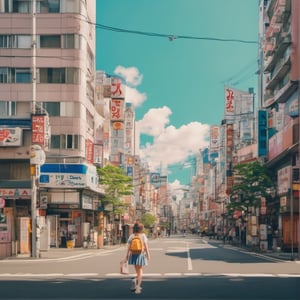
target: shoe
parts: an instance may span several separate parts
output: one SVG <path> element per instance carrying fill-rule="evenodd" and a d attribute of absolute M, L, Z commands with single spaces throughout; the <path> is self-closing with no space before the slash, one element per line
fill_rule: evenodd
<path fill-rule="evenodd" d="M 136 286 L 135 293 L 136 294 L 140 294 L 142 289 L 140 286 Z"/>
<path fill-rule="evenodd" d="M 136 291 L 136 278 L 132 278 L 131 283 L 131 291 L 134 292 Z"/>

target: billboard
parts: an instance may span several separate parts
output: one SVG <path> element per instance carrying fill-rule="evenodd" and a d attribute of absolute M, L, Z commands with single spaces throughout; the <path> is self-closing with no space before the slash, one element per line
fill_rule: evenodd
<path fill-rule="evenodd" d="M 9 128 L 5 127 L 0 127 L 0 147 L 19 146 L 23 145 L 22 144 L 22 129 L 18 127 Z"/>

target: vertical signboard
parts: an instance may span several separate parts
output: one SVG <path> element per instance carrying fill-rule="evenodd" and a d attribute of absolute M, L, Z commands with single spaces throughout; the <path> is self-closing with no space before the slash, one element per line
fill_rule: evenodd
<path fill-rule="evenodd" d="M 111 121 L 120 121 L 124 120 L 124 100 L 120 99 L 111 99 Z"/>
<path fill-rule="evenodd" d="M 258 157 L 267 155 L 267 144 L 268 146 L 267 139 L 267 112 L 264 110 L 259 110 L 258 113 L 258 145 Z"/>
<path fill-rule="evenodd" d="M 32 115 L 32 144 L 42 145 L 41 146 L 45 149 L 43 150 L 47 150 L 49 146 L 50 135 L 50 131 L 49 118 L 47 115 Z"/>
<path fill-rule="evenodd" d="M 32 144 L 44 145 L 45 143 L 45 120 L 44 115 L 33 115 L 32 118 Z"/>
<path fill-rule="evenodd" d="M 219 151 L 220 141 L 220 130 L 219 126 L 211 126 L 210 129 L 210 152 L 212 153 L 217 152 Z"/>
<path fill-rule="evenodd" d="M 115 77 L 111 79 L 111 98 L 125 98 L 125 91 L 124 93 L 125 86 L 122 85 L 122 82 L 120 78 L 117 78 Z"/>
<path fill-rule="evenodd" d="M 86 158 L 87 162 L 92 163 L 93 165 L 94 161 L 94 146 L 92 141 L 88 139 L 86 141 Z"/>

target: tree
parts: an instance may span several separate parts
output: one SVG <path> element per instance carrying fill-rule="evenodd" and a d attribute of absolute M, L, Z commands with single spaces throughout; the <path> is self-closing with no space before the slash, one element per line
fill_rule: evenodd
<path fill-rule="evenodd" d="M 113 214 L 123 214 L 125 207 L 125 205 L 121 198 L 126 195 L 132 195 L 133 193 L 132 178 L 126 175 L 123 169 L 112 165 L 107 165 L 103 168 L 98 168 L 97 171 L 98 171 L 100 184 L 104 187 L 105 192 L 105 196 L 102 202 L 103 206 L 110 204 L 114 205 L 113 206 Z"/>
<path fill-rule="evenodd" d="M 242 163 L 235 165 L 233 170 L 234 178 L 234 183 L 231 194 L 232 201 L 227 207 L 228 211 L 233 213 L 235 209 L 236 210 L 243 210 L 248 211 L 250 207 L 258 207 L 260 204 L 261 198 L 264 197 L 269 200 L 270 196 L 270 191 L 275 189 L 275 185 L 272 179 L 265 166 L 258 161 L 248 163 Z"/>
<path fill-rule="evenodd" d="M 151 228 L 155 225 L 156 217 L 149 213 L 145 213 L 142 217 L 142 223 L 144 224 L 145 228 Z"/>

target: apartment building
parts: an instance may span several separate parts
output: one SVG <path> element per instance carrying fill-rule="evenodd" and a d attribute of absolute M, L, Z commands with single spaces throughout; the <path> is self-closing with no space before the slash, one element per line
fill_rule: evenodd
<path fill-rule="evenodd" d="M 266 165 L 273 173 L 277 181 L 277 189 L 278 203 L 269 208 L 277 217 L 277 221 L 273 219 L 269 220 L 270 225 L 277 236 L 282 248 L 287 249 L 294 249 L 298 247 L 299 240 L 299 185 L 300 181 L 299 172 L 300 165 L 299 154 L 299 107 L 300 51 L 299 47 L 300 39 L 300 25 L 299 21 L 300 7 L 299 1 L 291 0 L 273 0 L 269 1 L 264 1 L 264 38 L 263 42 L 264 58 L 264 63 L 262 66 L 264 74 L 262 108 L 266 110 L 267 114 L 268 142 L 268 152 Z"/>
<path fill-rule="evenodd" d="M 94 162 L 100 161 L 101 152 L 96 158 L 94 149 L 96 129 L 102 126 L 104 118 L 95 108 L 95 21 L 96 1 L 68 0 L 37 1 L 1 0 L 0 5 L 0 135 L 0 191 L 1 205 L 0 256 L 7 256 L 30 251 L 30 225 L 32 190 L 32 184 L 30 169 L 30 147 L 34 144 L 39 145 L 46 155 L 45 163 L 41 167 L 37 182 L 37 226 L 41 234 L 41 248 L 49 246 L 65 246 L 66 240 L 72 237 L 78 247 L 89 236 L 97 226 L 98 207 L 102 191 L 98 186 L 98 178 Z"/>

